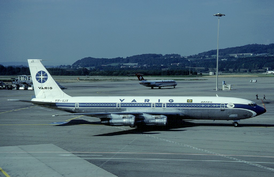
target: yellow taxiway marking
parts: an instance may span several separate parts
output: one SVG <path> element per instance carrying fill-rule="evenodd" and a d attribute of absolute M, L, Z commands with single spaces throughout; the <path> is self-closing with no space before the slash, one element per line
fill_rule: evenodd
<path fill-rule="evenodd" d="M 23 107 L 25 108 L 14 109 L 2 112 L 0 112 L 0 116 L 2 114 L 13 112 L 21 111 L 22 110 L 29 109 L 33 107 L 35 107 L 35 105 L 31 105 L 33 106 Z"/>
<path fill-rule="evenodd" d="M 6 177 L 10 177 L 1 167 L 0 170 Z"/>
<path fill-rule="evenodd" d="M 69 122 L 70 121 L 81 117 L 85 115 L 79 115 L 81 116 L 74 117 L 70 119 L 64 120 L 67 122 Z"/>

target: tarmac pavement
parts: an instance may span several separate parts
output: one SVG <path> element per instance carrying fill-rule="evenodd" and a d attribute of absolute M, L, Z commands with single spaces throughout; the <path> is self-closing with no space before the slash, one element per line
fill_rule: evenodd
<path fill-rule="evenodd" d="M 14 90 L 0 90 L 0 135 L 0 177 L 7 176 L 174 176 L 274 176 L 274 97 L 273 86 L 274 77 L 260 77 L 256 78 L 244 77 L 235 77 L 219 78 L 219 89 L 223 80 L 228 84 L 232 84 L 232 91 L 215 91 L 215 78 L 206 77 L 193 80 L 178 81 L 178 85 L 175 89 L 171 88 L 153 89 L 139 85 L 137 81 L 108 81 L 65 83 L 60 83 L 68 88 L 65 92 L 72 96 L 187 96 L 223 96 L 238 97 L 252 100 L 261 105 L 264 94 L 266 99 L 264 101 L 267 110 L 265 114 L 257 117 L 239 121 L 240 127 L 233 127 L 230 121 L 189 120 L 172 128 L 152 127 L 140 130 L 124 126 L 116 127 L 101 125 L 99 119 L 82 116 L 65 116 L 51 117 L 55 114 L 62 114 L 63 112 L 35 106 L 30 103 L 20 102 L 8 102 L 7 99 L 15 98 L 29 100 L 33 95 L 34 91 Z M 250 83 L 251 79 L 256 79 L 257 83 Z M 63 125 L 58 125 L 63 122 L 70 122 Z M 259 100 L 255 99 L 258 93 Z"/>

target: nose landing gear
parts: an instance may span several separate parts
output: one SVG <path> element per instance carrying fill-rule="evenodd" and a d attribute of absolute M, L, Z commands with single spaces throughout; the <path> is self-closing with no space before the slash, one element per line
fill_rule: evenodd
<path fill-rule="evenodd" d="M 232 124 L 233 124 L 234 127 L 238 127 L 239 125 L 238 121 L 239 123 L 239 120 L 234 120 Z"/>

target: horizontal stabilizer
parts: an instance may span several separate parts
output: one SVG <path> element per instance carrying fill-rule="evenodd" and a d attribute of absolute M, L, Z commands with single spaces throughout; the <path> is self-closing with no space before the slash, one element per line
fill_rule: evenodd
<path fill-rule="evenodd" d="M 7 101 L 14 102 L 31 102 L 31 100 L 27 100 L 13 99 L 7 99 Z"/>

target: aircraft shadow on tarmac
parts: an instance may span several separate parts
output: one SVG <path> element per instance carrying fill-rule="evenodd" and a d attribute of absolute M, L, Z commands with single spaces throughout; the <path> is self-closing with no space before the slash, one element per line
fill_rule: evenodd
<path fill-rule="evenodd" d="M 232 122 L 226 123 L 198 123 L 182 121 L 177 121 L 170 123 L 166 126 L 139 126 L 135 128 L 120 131 L 116 132 L 102 134 L 94 135 L 95 136 L 114 136 L 128 134 L 159 134 L 159 132 L 160 131 L 185 131 L 187 130 L 183 128 L 196 127 L 202 126 L 211 127 L 230 127 L 234 126 L 230 123 Z M 105 125 L 104 125 L 99 122 L 91 122 L 84 120 L 80 119 L 76 119 L 68 122 L 63 122 L 62 124 L 58 124 L 55 126 L 69 126 L 85 124 L 107 126 Z M 266 127 L 264 128 L 270 127 L 274 127 L 274 125 L 270 124 L 239 124 L 238 128 L 239 127 Z M 154 132 L 157 131 L 158 131 L 158 132 Z"/>

